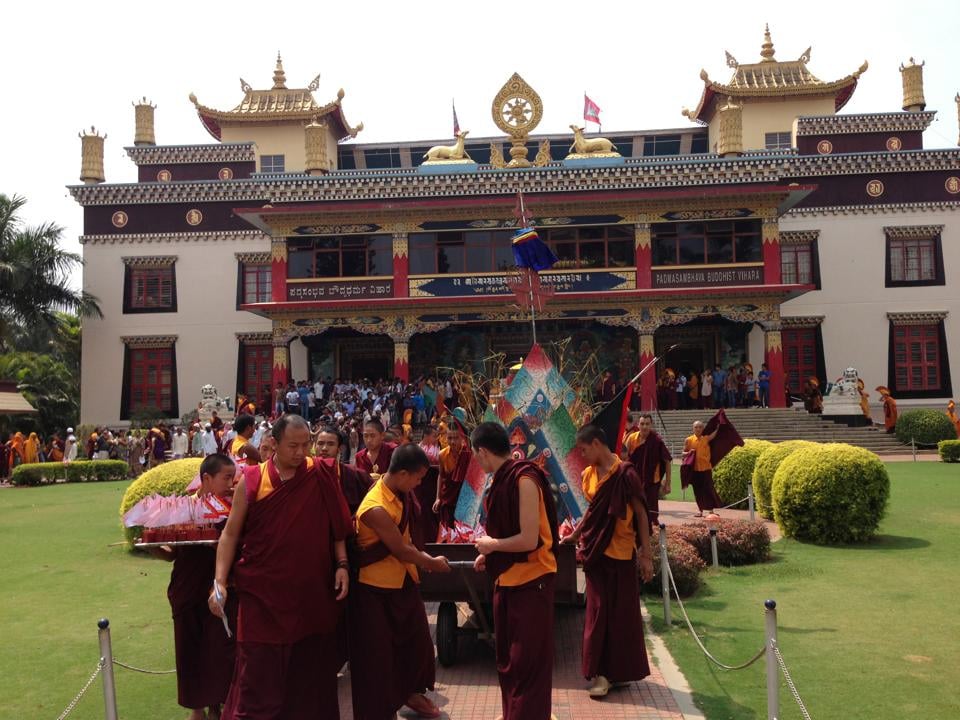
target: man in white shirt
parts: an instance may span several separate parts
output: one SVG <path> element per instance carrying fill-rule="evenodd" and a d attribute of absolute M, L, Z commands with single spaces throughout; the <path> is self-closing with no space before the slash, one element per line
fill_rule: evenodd
<path fill-rule="evenodd" d="M 217 440 L 210 423 L 206 423 L 202 435 L 202 443 L 204 456 L 215 454 L 218 452 Z"/>
<path fill-rule="evenodd" d="M 291 388 L 286 394 L 286 411 L 290 414 L 299 414 L 299 394 L 295 388 Z"/>
<path fill-rule="evenodd" d="M 183 431 L 182 427 L 178 426 L 174 432 L 171 441 L 172 459 L 181 459 L 187 456 L 188 444 L 188 437 Z"/>

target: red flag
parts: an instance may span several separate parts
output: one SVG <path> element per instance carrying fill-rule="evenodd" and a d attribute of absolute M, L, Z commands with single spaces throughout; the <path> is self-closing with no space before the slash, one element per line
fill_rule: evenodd
<path fill-rule="evenodd" d="M 592 122 L 599 125 L 601 124 L 599 115 L 601 111 L 600 107 L 584 93 L 584 105 L 583 118 L 585 122 Z"/>
<path fill-rule="evenodd" d="M 452 101 L 453 111 L 453 131 L 455 138 L 460 132 L 460 128 L 459 124 L 456 110 L 455 105 L 455 101 Z"/>

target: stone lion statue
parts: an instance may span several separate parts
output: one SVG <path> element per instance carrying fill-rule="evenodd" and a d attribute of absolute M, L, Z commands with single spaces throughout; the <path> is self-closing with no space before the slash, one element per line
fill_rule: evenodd
<path fill-rule="evenodd" d="M 857 369 L 852 367 L 847 367 L 844 371 L 842 376 L 833 386 L 830 392 L 830 396 L 845 396 L 854 399 L 859 399 L 859 377 Z"/>

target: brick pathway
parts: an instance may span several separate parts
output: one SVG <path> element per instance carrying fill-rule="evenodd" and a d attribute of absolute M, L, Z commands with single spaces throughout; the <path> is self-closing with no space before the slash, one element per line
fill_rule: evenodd
<path fill-rule="evenodd" d="M 554 664 L 553 712 L 559 720 L 683 720 L 683 716 L 657 667 L 651 661 L 652 675 L 642 682 L 615 689 L 602 701 L 591 700 L 586 693 L 586 684 L 580 673 L 583 608 L 556 608 L 556 640 Z M 453 720 L 493 720 L 501 713 L 499 689 L 492 649 L 485 643 L 461 636 L 457 663 L 451 668 L 437 667 L 437 686 L 433 698 L 443 712 L 441 717 Z M 352 717 L 349 676 L 340 679 L 340 699 L 341 717 L 346 720 Z M 428 604 L 427 609 L 432 631 L 435 619 L 436 605 Z M 404 709 L 400 718 L 417 718 L 415 714 Z"/>

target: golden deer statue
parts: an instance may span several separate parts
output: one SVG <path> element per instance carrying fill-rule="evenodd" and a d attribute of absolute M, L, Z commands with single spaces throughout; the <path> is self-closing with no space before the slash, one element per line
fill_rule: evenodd
<path fill-rule="evenodd" d="M 584 128 L 572 124 L 569 126 L 574 133 L 574 142 L 570 148 L 570 152 L 580 155 L 602 154 L 609 155 L 619 155 L 616 150 L 613 142 L 608 139 L 600 137 L 587 139 L 583 135 Z"/>
<path fill-rule="evenodd" d="M 425 161 L 464 160 L 472 160 L 465 150 L 464 145 L 464 140 L 469 131 L 464 130 L 460 132 L 456 133 L 456 143 L 450 146 L 442 145 L 431 147 L 424 156 Z"/>

